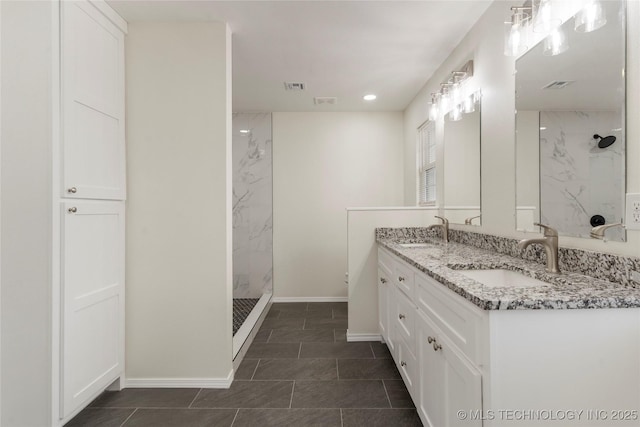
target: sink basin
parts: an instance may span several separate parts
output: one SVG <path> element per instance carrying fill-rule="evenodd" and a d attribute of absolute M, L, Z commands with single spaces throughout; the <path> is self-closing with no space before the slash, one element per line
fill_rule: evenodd
<path fill-rule="evenodd" d="M 547 286 L 547 283 L 515 271 L 500 269 L 489 269 L 485 270 L 457 270 L 457 272 L 482 284 L 489 287 L 493 287 L 497 288 L 501 287 L 522 288 L 543 286 Z"/>

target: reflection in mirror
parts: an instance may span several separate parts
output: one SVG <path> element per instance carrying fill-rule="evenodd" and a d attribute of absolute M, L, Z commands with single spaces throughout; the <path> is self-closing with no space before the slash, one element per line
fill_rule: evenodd
<path fill-rule="evenodd" d="M 516 61 L 516 179 L 517 195 L 516 219 L 518 231 L 539 231 L 532 223 L 540 222 L 557 229 L 560 235 L 588 237 L 593 226 L 624 222 L 625 170 L 625 127 L 624 123 L 625 83 L 624 78 L 625 56 L 624 1 L 613 0 L 602 2 L 608 23 L 595 31 L 586 33 L 574 31 L 575 17 L 560 26 L 568 38 L 568 50 L 556 56 L 543 56 L 544 42 L 539 43 Z M 626 237 L 624 229 L 617 227 L 606 233 L 609 240 L 625 241 Z"/>
<path fill-rule="evenodd" d="M 481 225 L 480 190 L 480 102 L 477 101 L 473 112 L 462 114 L 459 120 L 455 121 L 450 120 L 451 115 L 444 117 L 444 215 L 451 223 Z"/>

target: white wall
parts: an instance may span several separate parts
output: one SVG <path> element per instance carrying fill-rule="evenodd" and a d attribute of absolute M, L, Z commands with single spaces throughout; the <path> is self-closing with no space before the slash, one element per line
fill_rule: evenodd
<path fill-rule="evenodd" d="M 55 48 L 53 37 L 54 2 L 2 2 L 1 29 L 2 57 L 1 84 L 2 88 L 1 109 L 1 203 L 1 316 L 1 390 L 2 426 L 45 426 L 51 424 L 51 311 L 52 283 L 51 258 L 51 184 L 53 117 L 52 74 Z"/>
<path fill-rule="evenodd" d="M 526 235 L 515 230 L 515 120 L 514 116 L 515 102 L 515 59 L 503 55 L 503 23 L 510 15 L 511 2 L 495 1 L 438 70 L 430 79 L 405 111 L 404 165 L 404 201 L 405 205 L 416 205 L 416 144 L 416 130 L 428 117 L 428 106 L 431 92 L 436 92 L 449 73 L 463 65 L 469 59 L 474 59 L 474 76 L 470 84 L 470 93 L 479 87 L 482 91 L 481 138 L 482 147 L 481 154 L 482 232 L 504 236 L 519 237 Z M 640 192 L 640 137 L 640 121 L 632 120 L 640 114 L 640 45 L 636 42 L 640 37 L 640 2 L 630 1 L 628 5 L 627 52 L 627 164 L 627 192 Z M 616 254 L 638 255 L 640 244 L 640 231 L 629 231 L 626 243 L 567 237 L 560 237 L 560 246 L 594 250 Z"/>
<path fill-rule="evenodd" d="M 211 381 L 228 377 L 232 368 L 231 279 L 231 146 L 230 33 L 224 23 L 132 23 L 129 28 L 126 44 L 128 196 L 127 208 L 126 311 L 126 374 L 129 386 L 137 380 L 150 379 L 157 385 L 181 379 Z"/>
<path fill-rule="evenodd" d="M 402 113 L 273 113 L 274 242 L 274 297 L 346 297 L 345 273 L 347 269 L 347 215 L 345 209 L 349 206 L 397 206 L 402 204 Z"/>

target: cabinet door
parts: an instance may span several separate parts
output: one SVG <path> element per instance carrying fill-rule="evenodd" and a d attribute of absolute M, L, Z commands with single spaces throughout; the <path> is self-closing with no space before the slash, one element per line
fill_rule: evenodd
<path fill-rule="evenodd" d="M 393 358 L 397 361 L 397 345 L 398 335 L 395 327 L 393 327 L 393 323 L 390 317 L 394 311 L 397 297 L 396 293 L 399 292 L 394 286 L 388 286 L 386 298 L 387 298 L 387 305 L 386 309 L 388 317 L 387 328 L 387 333 L 388 337 L 386 340 L 387 345 Z"/>
<path fill-rule="evenodd" d="M 422 418 L 426 425 L 431 427 L 446 426 L 481 426 L 482 392 L 481 374 L 478 369 L 469 363 L 460 352 L 442 333 L 428 317 L 420 312 L 418 323 L 418 356 L 420 368 L 420 373 L 418 382 L 419 392 L 419 402 L 418 409 Z M 458 418 L 458 411 L 464 411 L 468 416 L 464 419 Z"/>
<path fill-rule="evenodd" d="M 62 141 L 62 197 L 92 199 L 125 200 L 124 99 L 124 34 L 86 0 L 61 3 L 61 71 L 62 87 L 61 91 L 63 124 Z"/>
<path fill-rule="evenodd" d="M 123 353 L 124 241 L 124 202 L 89 202 L 63 203 L 62 246 L 62 347 L 62 391 L 62 417 L 66 417 L 120 376 L 123 368 Z"/>
<path fill-rule="evenodd" d="M 379 267 L 378 272 L 378 303 L 379 325 L 380 332 L 385 341 L 389 340 L 388 339 L 388 305 L 387 296 L 389 284 L 389 278 Z"/>

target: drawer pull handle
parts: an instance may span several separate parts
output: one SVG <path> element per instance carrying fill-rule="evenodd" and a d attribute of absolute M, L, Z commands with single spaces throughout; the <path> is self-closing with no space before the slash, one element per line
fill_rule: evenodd
<path fill-rule="evenodd" d="M 429 336 L 427 340 L 429 344 L 433 343 L 437 340 L 433 337 Z"/>
<path fill-rule="evenodd" d="M 402 363 L 400 363 L 402 367 L 406 367 L 407 366 L 406 362 L 402 361 L 400 362 Z"/>
<path fill-rule="evenodd" d="M 67 192 L 70 193 L 75 194 L 77 192 L 77 188 L 76 187 L 72 187 L 68 189 Z"/>
<path fill-rule="evenodd" d="M 380 280 L 382 284 L 386 284 L 387 282 L 388 281 L 384 278 L 380 278 Z"/>
<path fill-rule="evenodd" d="M 403 314 L 399 314 L 399 319 L 401 320 L 406 318 L 407 317 Z"/>
<path fill-rule="evenodd" d="M 77 212 L 77 208 L 75 207 L 70 207 L 72 208 L 68 208 L 68 212 L 71 213 L 75 213 Z"/>
<path fill-rule="evenodd" d="M 401 276 L 399 276 L 398 279 L 400 282 L 404 282 L 405 280 L 405 278 Z"/>
<path fill-rule="evenodd" d="M 442 346 L 436 342 L 435 341 L 434 339 L 433 347 L 434 351 L 437 351 L 442 349 Z"/>

